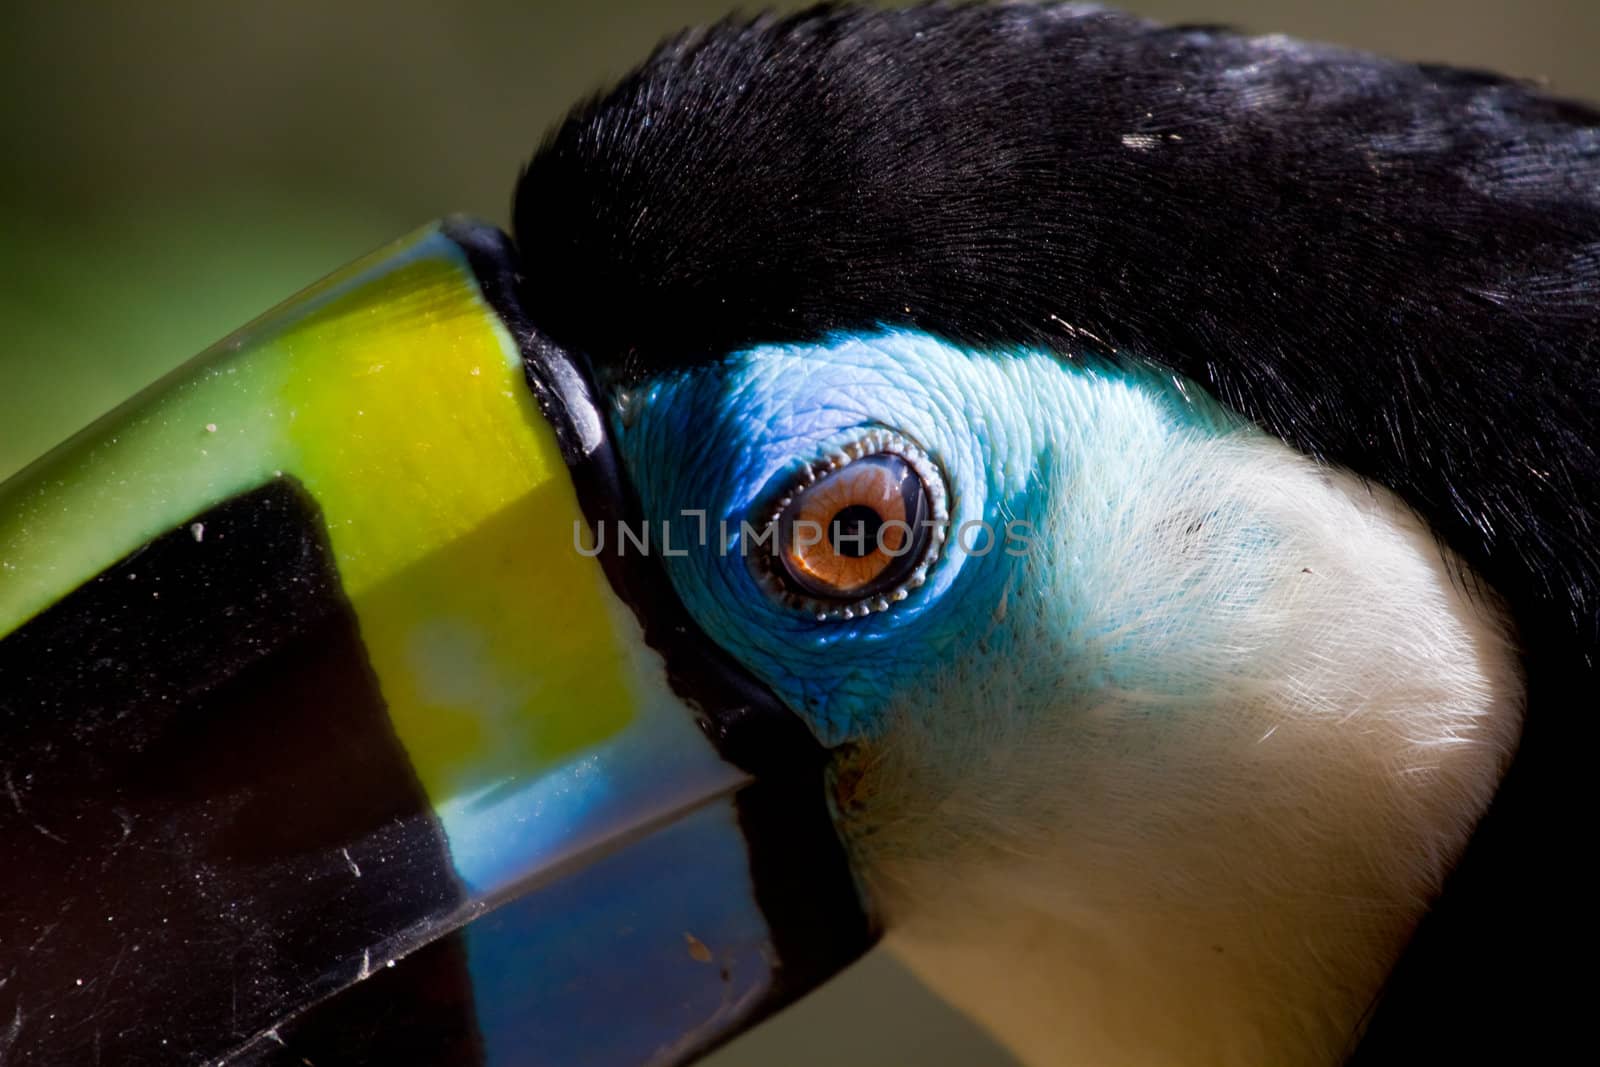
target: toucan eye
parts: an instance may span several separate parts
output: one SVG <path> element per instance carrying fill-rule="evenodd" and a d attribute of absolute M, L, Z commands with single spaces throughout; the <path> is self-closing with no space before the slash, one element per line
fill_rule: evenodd
<path fill-rule="evenodd" d="M 885 609 L 922 583 L 942 541 L 945 517 L 944 492 L 929 461 L 917 449 L 893 434 L 875 434 L 811 469 L 776 508 L 771 569 L 787 599 L 823 618 L 848 618 Z"/>

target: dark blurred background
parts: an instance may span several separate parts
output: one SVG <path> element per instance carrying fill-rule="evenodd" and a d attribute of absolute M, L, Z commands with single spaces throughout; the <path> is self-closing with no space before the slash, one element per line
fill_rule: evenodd
<path fill-rule="evenodd" d="M 570 103 L 625 71 L 664 33 L 732 10 L 728 0 L 593 0 L 564 7 L 527 0 L 448 4 L 284 1 L 252 6 L 209 3 L 12 3 L 0 29 L 0 194 L 0 478 L 195 351 L 336 266 L 440 214 L 462 210 L 504 224 L 517 168 Z M 1138 0 L 1121 6 L 1164 20 L 1217 22 L 1343 43 L 1403 57 L 1486 67 L 1545 81 L 1560 94 L 1600 99 L 1600 0 Z M 881 953 L 827 989 L 717 1055 L 716 1066 L 825 1064 L 831 1067 L 1010 1063 L 969 1024 L 943 1008 Z"/>

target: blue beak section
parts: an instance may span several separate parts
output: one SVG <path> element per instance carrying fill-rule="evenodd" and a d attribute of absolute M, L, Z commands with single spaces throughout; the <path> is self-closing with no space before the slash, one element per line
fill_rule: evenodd
<path fill-rule="evenodd" d="M 774 1005 L 774 951 L 768 920 L 757 905 L 736 802 L 731 798 L 705 807 L 500 907 L 400 961 L 378 961 L 373 976 L 256 1039 L 243 1053 L 244 1061 L 275 1063 L 471 1063 L 502 1067 L 536 1064 L 579 1064 L 609 1067 L 683 1062 L 749 1025 Z M 402 1013 L 394 1006 L 418 1002 L 418 990 L 440 1010 Z"/>

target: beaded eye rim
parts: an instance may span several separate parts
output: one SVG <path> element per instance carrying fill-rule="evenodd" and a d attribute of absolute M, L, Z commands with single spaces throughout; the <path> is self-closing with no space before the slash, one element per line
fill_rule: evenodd
<path fill-rule="evenodd" d="M 806 467 L 768 512 L 766 550 L 756 571 L 765 589 L 777 599 L 822 621 L 853 619 L 888 609 L 926 581 L 929 570 L 940 557 L 949 520 L 947 489 L 941 472 L 922 449 L 893 431 L 873 430 Z M 796 533 L 800 516 L 811 516 L 805 520 L 817 541 Z M 854 525 L 846 532 L 839 525 L 848 512 Z"/>

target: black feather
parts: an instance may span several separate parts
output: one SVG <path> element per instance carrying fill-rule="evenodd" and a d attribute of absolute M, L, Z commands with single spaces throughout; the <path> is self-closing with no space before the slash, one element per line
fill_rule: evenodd
<path fill-rule="evenodd" d="M 1307 453 L 1348 467 L 1399 492 L 1511 603 L 1529 670 L 1530 722 L 1516 763 L 1466 857 L 1389 986 L 1357 1059 L 1477 1060 L 1490 1048 L 1524 1053 L 1583 1024 L 1593 926 L 1580 861 L 1591 844 L 1587 795 L 1600 633 L 1600 113 L 1492 74 L 1396 62 L 1341 49 L 1207 28 L 1165 28 L 1118 14 L 1076 7 L 1009 4 L 876 13 L 841 7 L 723 24 L 672 40 L 612 92 L 577 109 L 531 161 L 516 193 L 515 230 L 526 261 L 526 303 L 536 323 L 617 378 L 636 378 L 759 342 L 794 341 L 883 324 L 912 326 L 970 345 L 1044 345 L 1067 356 L 1090 347 L 1161 364 L 1205 383 L 1222 401 Z"/>

